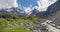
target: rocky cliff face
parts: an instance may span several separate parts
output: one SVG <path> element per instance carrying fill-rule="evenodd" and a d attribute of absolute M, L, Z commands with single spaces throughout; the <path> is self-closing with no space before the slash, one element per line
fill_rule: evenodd
<path fill-rule="evenodd" d="M 60 10 L 60 0 L 59 0 L 53 4 L 52 5 L 48 7 L 47 11 L 45 12 L 45 16 L 49 16 L 48 15 L 53 13 L 59 10 Z"/>

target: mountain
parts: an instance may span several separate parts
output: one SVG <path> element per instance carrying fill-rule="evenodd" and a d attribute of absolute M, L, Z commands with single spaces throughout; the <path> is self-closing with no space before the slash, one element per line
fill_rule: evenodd
<path fill-rule="evenodd" d="M 40 12 L 36 9 L 33 9 L 31 14 L 30 15 L 36 16 L 37 12 L 38 13 Z"/>
<path fill-rule="evenodd" d="M 33 10 L 31 15 L 36 15 L 34 16 L 43 17 L 41 18 L 46 17 L 51 14 L 58 11 L 59 9 L 60 11 L 60 0 L 59 0 L 57 1 L 51 5 L 49 6 L 48 7 L 46 11 L 40 12 L 37 13 L 38 10 L 36 9 Z"/>
<path fill-rule="evenodd" d="M 31 11 L 33 12 L 29 15 L 31 15 L 41 17 L 41 18 L 45 16 L 42 16 L 46 13 L 44 12 L 46 11 L 40 12 L 36 9 L 35 9 Z"/>
<path fill-rule="evenodd" d="M 29 15 L 30 12 L 32 12 L 30 15 L 41 17 L 44 18 L 42 17 L 46 17 L 51 14 L 57 11 L 58 10 L 60 10 L 60 0 L 57 1 L 51 5 L 49 6 L 48 7 L 46 11 L 41 12 L 40 13 L 38 9 L 34 9 L 27 14 L 26 13 L 28 12 L 24 12 L 26 11 L 20 9 L 20 8 L 15 7 L 9 8 L 7 8 L 3 9 L 5 8 L 1 9 L 0 8 L 0 13 L 14 13 L 19 15 Z"/>
<path fill-rule="evenodd" d="M 22 10 L 16 7 L 11 7 L 13 8 L 4 8 L 0 9 L 0 13 L 5 13 L 16 14 L 20 15 L 21 13 L 21 15 L 26 13 L 23 11 L 25 10 Z"/>
<path fill-rule="evenodd" d="M 58 1 L 48 7 L 47 11 L 45 13 L 46 17 L 47 16 L 59 10 L 60 10 L 60 0 L 58 0 Z"/>

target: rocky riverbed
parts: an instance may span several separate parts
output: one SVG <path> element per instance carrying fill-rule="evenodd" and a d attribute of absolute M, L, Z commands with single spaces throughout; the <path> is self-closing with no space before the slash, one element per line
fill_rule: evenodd
<path fill-rule="evenodd" d="M 42 22 L 46 21 L 44 20 L 42 21 L 36 21 L 28 23 L 22 23 L 18 25 L 21 26 L 28 30 L 31 30 L 33 32 L 47 32 L 48 31 L 47 26 L 46 27 L 44 23 L 42 26 Z"/>

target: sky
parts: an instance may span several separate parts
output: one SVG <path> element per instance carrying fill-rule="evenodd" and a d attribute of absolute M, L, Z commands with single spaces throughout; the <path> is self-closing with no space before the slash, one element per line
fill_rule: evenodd
<path fill-rule="evenodd" d="M 18 6 L 21 8 L 29 12 L 34 8 L 35 8 L 40 11 L 46 11 L 47 8 L 49 8 L 47 7 L 58 0 L 17 0 Z M 30 11 L 28 11 L 28 10 L 29 10 Z"/>
<path fill-rule="evenodd" d="M 8 8 L 15 7 L 19 7 L 21 9 L 26 10 L 24 11 L 29 12 L 35 8 L 40 11 L 46 11 L 46 10 L 48 7 L 49 6 L 57 1 L 58 0 L 0 0 L 0 8 Z"/>
<path fill-rule="evenodd" d="M 17 0 L 18 5 L 19 3 L 23 8 L 23 6 L 26 7 L 30 7 L 31 4 L 32 6 L 33 7 L 39 5 L 37 4 L 37 0 Z"/>

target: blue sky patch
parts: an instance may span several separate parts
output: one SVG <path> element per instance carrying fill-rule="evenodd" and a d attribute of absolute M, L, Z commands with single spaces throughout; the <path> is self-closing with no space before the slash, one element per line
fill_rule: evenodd
<path fill-rule="evenodd" d="M 39 5 L 37 4 L 37 0 L 17 0 L 18 6 L 20 4 L 23 8 L 23 6 L 26 7 L 30 7 L 28 6 L 32 5 L 32 7 Z"/>

